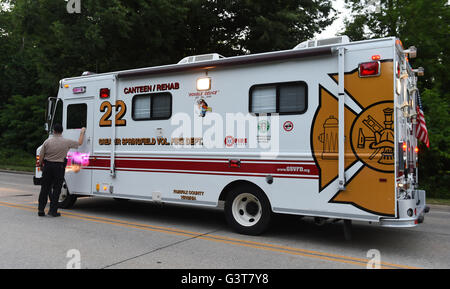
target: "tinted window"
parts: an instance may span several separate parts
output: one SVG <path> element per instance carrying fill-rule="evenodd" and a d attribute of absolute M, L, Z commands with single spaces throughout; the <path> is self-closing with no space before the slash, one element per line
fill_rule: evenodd
<path fill-rule="evenodd" d="M 67 106 L 67 129 L 77 129 L 88 126 L 87 125 L 87 104 L 71 104 Z"/>
<path fill-rule="evenodd" d="M 250 90 L 249 111 L 256 114 L 265 113 L 296 114 L 301 114 L 305 112 L 307 108 L 307 87 L 305 82 L 291 82 L 287 83 L 254 85 Z"/>
<path fill-rule="evenodd" d="M 155 94 L 137 95 L 133 97 L 132 118 L 135 120 L 155 120 L 168 119 L 171 117 L 172 109 L 172 97 L 170 93 L 157 93 Z"/>
<path fill-rule="evenodd" d="M 306 88 L 304 84 L 294 84 L 290 85 L 281 85 L 279 88 L 279 112 L 283 113 L 284 112 L 288 113 L 290 112 L 294 113 L 297 112 L 304 112 L 306 107 L 305 108 L 306 102 Z"/>

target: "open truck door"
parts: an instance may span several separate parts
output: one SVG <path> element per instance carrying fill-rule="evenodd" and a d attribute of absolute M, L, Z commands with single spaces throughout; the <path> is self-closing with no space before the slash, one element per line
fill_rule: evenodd
<path fill-rule="evenodd" d="M 94 130 L 93 127 L 93 117 L 94 111 L 92 98 L 83 98 L 82 100 L 75 98 L 69 98 L 64 103 L 65 118 L 63 122 L 65 129 L 62 135 L 66 138 L 74 140 L 78 140 L 81 128 L 86 126 L 86 130 L 83 144 L 76 149 L 71 149 L 69 152 L 67 157 L 68 161 L 66 168 L 65 179 L 67 188 L 71 195 L 79 193 L 84 194 L 91 194 L 91 186 L 92 170 L 84 168 L 89 164 L 89 159 L 92 154 Z"/>

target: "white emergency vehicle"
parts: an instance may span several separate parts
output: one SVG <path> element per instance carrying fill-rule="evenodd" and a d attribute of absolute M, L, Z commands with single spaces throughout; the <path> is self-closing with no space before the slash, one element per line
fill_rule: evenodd
<path fill-rule="evenodd" d="M 63 137 L 76 140 L 81 127 L 87 127 L 84 145 L 69 153 L 61 204 L 65 208 L 71 207 L 78 196 L 94 196 L 215 207 L 223 202 L 227 221 L 238 233 L 261 234 L 268 226 L 273 212 L 314 217 L 318 224 L 328 219 L 344 220 L 345 228 L 354 220 L 371 222 L 393 227 L 412 227 L 422 222 L 425 210 L 425 191 L 418 190 L 416 122 L 416 77 L 422 70 L 412 70 L 407 58 L 415 57 L 416 48 L 404 49 L 400 41 L 394 37 L 352 42 L 345 36 L 330 39 L 307 41 L 290 50 L 232 57 L 211 54 L 186 57 L 177 64 L 99 74 L 85 73 L 81 77 L 61 79 L 57 98 L 48 98 L 47 125 L 49 133 L 54 123 L 61 122 L 64 128 Z M 39 183 L 42 172 L 36 167 L 35 183 Z"/>

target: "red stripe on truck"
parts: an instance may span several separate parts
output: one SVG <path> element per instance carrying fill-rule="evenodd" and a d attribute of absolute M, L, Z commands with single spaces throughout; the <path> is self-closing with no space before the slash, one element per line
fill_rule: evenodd
<path fill-rule="evenodd" d="M 119 171 L 146 171 L 174 173 L 193 173 L 227 175 L 263 176 L 272 175 L 275 177 L 311 178 L 318 179 L 318 169 L 314 163 L 307 161 L 285 161 L 279 162 L 272 160 L 241 160 L 240 167 L 230 167 L 227 159 L 181 159 L 169 158 L 165 159 L 161 158 L 141 159 L 120 157 L 115 159 L 115 168 Z M 88 169 L 104 169 L 110 167 L 110 159 L 106 157 L 91 157 Z"/>

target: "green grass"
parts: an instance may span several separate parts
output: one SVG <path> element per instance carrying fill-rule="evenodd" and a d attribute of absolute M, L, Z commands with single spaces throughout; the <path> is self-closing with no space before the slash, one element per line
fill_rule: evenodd
<path fill-rule="evenodd" d="M 13 170 L 22 171 L 33 172 L 35 168 L 35 164 L 36 160 L 34 155 L 19 151 L 7 150 L 0 150 L 0 169 Z"/>
<path fill-rule="evenodd" d="M 28 167 L 20 166 L 8 165 L 4 165 L 0 164 L 0 169 L 5 170 L 19 171 L 28 172 L 34 172 L 35 168 L 36 167 Z"/>
<path fill-rule="evenodd" d="M 426 201 L 427 204 L 444 205 L 450 205 L 450 199 L 445 199 L 431 198 L 427 198 Z"/>

